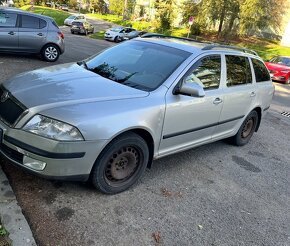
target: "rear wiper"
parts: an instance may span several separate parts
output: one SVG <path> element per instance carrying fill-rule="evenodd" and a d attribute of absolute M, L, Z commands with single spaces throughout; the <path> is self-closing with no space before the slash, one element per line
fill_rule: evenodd
<path fill-rule="evenodd" d="M 89 69 L 85 61 L 80 61 L 76 63 L 80 66 L 81 65 L 83 65 L 86 70 L 90 70 Z"/>

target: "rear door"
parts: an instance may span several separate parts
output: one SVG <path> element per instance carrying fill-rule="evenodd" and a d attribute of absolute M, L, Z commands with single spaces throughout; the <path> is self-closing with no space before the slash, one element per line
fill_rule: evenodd
<path fill-rule="evenodd" d="M 215 132 L 212 138 L 221 138 L 226 137 L 233 134 L 240 125 L 244 118 L 250 111 L 254 106 L 257 95 L 256 85 L 253 81 L 253 74 L 252 72 L 249 58 L 247 56 L 235 55 L 230 54 L 225 56 L 226 66 L 226 83 L 223 89 L 224 100 L 223 107 L 220 118 L 218 127 L 217 127 Z"/>
<path fill-rule="evenodd" d="M 19 36 L 18 29 L 18 24 L 17 17 L 18 17 L 17 13 L 5 12 L 7 11 L 0 10 L 0 50 L 5 51 L 14 50 L 12 51 L 17 51 L 18 49 L 18 40 Z"/>
<path fill-rule="evenodd" d="M 37 17 L 21 14 L 19 32 L 19 49 L 24 52 L 34 53 L 38 53 L 41 49 L 46 43 L 48 25 L 46 21 L 43 19 Z"/>

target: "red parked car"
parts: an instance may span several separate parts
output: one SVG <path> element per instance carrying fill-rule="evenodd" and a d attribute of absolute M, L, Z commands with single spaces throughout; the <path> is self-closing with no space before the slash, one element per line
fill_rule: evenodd
<path fill-rule="evenodd" d="M 273 81 L 281 82 L 283 83 L 290 84 L 290 57 L 288 56 L 277 56 L 273 58 L 268 62 L 265 62 L 266 65 L 268 69 L 269 70 Z"/>

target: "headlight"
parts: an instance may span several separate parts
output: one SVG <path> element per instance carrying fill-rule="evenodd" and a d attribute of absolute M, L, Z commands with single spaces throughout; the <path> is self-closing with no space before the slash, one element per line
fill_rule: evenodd
<path fill-rule="evenodd" d="M 22 128 L 26 131 L 28 131 L 36 134 L 41 136 L 57 140 L 66 141 L 79 141 L 84 140 L 81 134 L 77 128 L 66 123 L 62 122 L 40 115 L 36 115 Z"/>

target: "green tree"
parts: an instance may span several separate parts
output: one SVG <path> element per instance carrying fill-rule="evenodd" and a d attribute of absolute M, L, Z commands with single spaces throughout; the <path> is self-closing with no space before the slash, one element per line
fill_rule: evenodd
<path fill-rule="evenodd" d="M 119 1 L 121 0 L 109 0 L 109 9 L 111 13 L 118 15 L 122 15 L 124 8 L 124 2 L 123 0 Z"/>
<path fill-rule="evenodd" d="M 156 18 L 158 22 L 158 28 L 163 30 L 169 30 L 171 27 L 173 20 L 175 16 L 174 11 L 175 13 L 175 4 L 173 0 L 156 0 L 155 2 Z"/>

